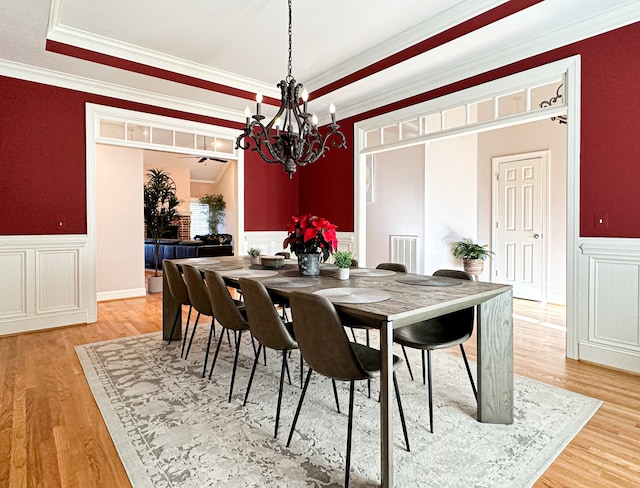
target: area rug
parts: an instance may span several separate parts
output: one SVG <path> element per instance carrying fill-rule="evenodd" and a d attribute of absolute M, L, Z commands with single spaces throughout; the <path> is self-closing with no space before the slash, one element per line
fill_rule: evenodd
<path fill-rule="evenodd" d="M 285 445 L 300 391 L 297 351 L 290 357 L 292 384 L 285 382 L 279 435 L 273 439 L 280 360 L 273 350 L 268 352 L 267 365 L 259 364 L 246 407 L 241 406 L 253 359 L 253 348 L 247 337 L 241 348 L 233 400 L 227 403 L 233 354 L 225 338 L 211 381 L 200 377 L 207 330 L 199 331 L 187 361 L 180 359 L 180 343 L 165 344 L 159 332 L 76 347 L 77 353 L 89 384 L 134 488 L 159 487 L 203 488 L 208 487 L 336 487 L 343 486 L 347 422 L 348 384 L 338 384 L 342 413 L 337 413 L 330 381 L 317 374 L 313 376 L 290 448 Z M 601 405 L 600 401 L 520 377 L 515 378 L 515 421 L 511 426 L 477 423 L 475 402 L 462 359 L 440 350 L 433 355 L 434 397 L 434 434 L 428 431 L 427 388 L 419 381 L 411 381 L 405 368 L 397 371 L 412 451 L 405 451 L 397 410 L 394 403 L 394 437 L 395 487 L 496 487 L 515 488 L 531 486 Z M 365 382 L 360 382 L 356 391 L 351 478 L 352 488 L 380 486 L 378 383 L 374 382 L 370 399 Z M 420 370 L 419 352 L 409 351 L 414 372 Z"/>

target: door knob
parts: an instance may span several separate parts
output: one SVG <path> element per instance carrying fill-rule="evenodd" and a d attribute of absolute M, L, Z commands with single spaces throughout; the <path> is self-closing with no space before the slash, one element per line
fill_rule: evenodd
<path fill-rule="evenodd" d="M 540 237 L 540 235 L 536 233 L 531 236 L 535 239 L 539 239 Z"/>

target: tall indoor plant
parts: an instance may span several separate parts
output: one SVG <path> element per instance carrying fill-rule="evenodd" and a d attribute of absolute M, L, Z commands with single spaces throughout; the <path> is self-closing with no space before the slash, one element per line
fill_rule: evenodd
<path fill-rule="evenodd" d="M 469 238 L 464 238 L 460 240 L 452 243 L 452 253 L 455 258 L 462 259 L 464 270 L 473 275 L 476 276 L 482 273 L 485 259 L 490 258 L 493 252 L 487 249 L 488 245 L 480 245 L 474 242 Z"/>
<path fill-rule="evenodd" d="M 199 202 L 202 204 L 208 205 L 209 209 L 208 223 L 210 234 L 217 234 L 219 224 L 223 222 L 225 214 L 226 202 L 225 202 L 222 194 L 206 194 L 199 198 Z"/>
<path fill-rule="evenodd" d="M 148 170 L 146 175 L 147 181 L 144 186 L 144 216 L 146 227 L 147 237 L 153 240 L 154 246 L 154 276 L 155 280 L 149 279 L 149 292 L 160 291 L 162 290 L 161 282 L 158 290 L 158 278 L 160 278 L 158 272 L 160 264 L 159 260 L 160 240 L 164 233 L 168 230 L 170 225 L 177 215 L 177 208 L 180 202 L 176 195 L 176 187 L 175 183 L 168 173 L 162 169 L 154 168 Z"/>
<path fill-rule="evenodd" d="M 327 220 L 310 213 L 292 217 L 292 221 L 287 230 L 288 234 L 287 238 L 283 241 L 283 248 L 290 247 L 291 251 L 295 253 L 298 259 L 300 273 L 303 275 L 315 275 L 319 274 L 319 265 L 320 261 L 326 261 L 332 253 L 336 250 L 338 243 L 335 229 L 338 228 Z"/>

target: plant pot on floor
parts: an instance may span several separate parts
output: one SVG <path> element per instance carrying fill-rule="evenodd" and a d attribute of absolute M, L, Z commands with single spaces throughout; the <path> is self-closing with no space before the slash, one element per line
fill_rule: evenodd
<path fill-rule="evenodd" d="M 163 277 L 161 276 L 149 276 L 148 279 L 148 283 L 147 285 L 149 294 L 150 293 L 159 293 L 163 291 Z"/>
<path fill-rule="evenodd" d="M 483 272 L 484 263 L 484 259 L 474 259 L 464 258 L 463 261 L 463 266 L 465 271 L 472 275 L 476 277 Z"/>

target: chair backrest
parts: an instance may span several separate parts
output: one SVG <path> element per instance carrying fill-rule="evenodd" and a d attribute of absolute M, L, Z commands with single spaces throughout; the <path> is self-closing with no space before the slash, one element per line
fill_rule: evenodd
<path fill-rule="evenodd" d="M 191 303 L 198 313 L 208 316 L 213 316 L 213 314 L 206 285 L 199 270 L 193 266 L 186 264 L 182 266 L 184 278 L 189 295 Z"/>
<path fill-rule="evenodd" d="M 376 266 L 376 269 L 380 269 L 389 270 L 393 271 L 406 273 L 407 272 L 407 268 L 404 264 L 398 263 L 381 263 Z"/>
<path fill-rule="evenodd" d="M 447 316 L 442 317 L 448 320 L 455 321 L 460 324 L 465 324 L 470 335 L 473 329 L 475 306 L 446 315 Z M 456 279 L 473 281 L 474 279 L 470 273 L 460 270 L 444 269 L 434 271 L 433 276 L 447 277 Z"/>
<path fill-rule="evenodd" d="M 221 275 L 215 271 L 206 269 L 205 272 L 205 279 L 208 285 L 209 296 L 213 312 L 217 320 L 223 327 L 234 330 L 247 330 L 249 326 L 242 316 L 238 308 L 234 302 L 224 281 Z"/>
<path fill-rule="evenodd" d="M 350 268 L 358 268 L 358 262 L 357 260 L 352 258 L 352 259 L 351 263 Z"/>
<path fill-rule="evenodd" d="M 184 305 L 191 305 L 187 287 L 176 264 L 170 261 L 166 260 L 163 263 L 163 272 L 167 280 L 170 294 L 179 302 Z"/>
<path fill-rule="evenodd" d="M 293 315 L 294 330 L 297 343 L 304 359 L 312 369 L 330 378 L 341 380 L 354 380 L 367 379 L 368 375 L 360 363 L 353 349 L 335 309 L 332 303 L 322 296 L 301 292 L 293 292 L 290 297 L 290 303 Z"/>
<path fill-rule="evenodd" d="M 260 343 L 269 348 L 279 350 L 295 349 L 298 347 L 296 341 L 291 336 L 278 313 L 268 292 L 264 285 L 258 281 L 245 278 L 239 278 L 240 286 L 244 299 L 250 329 L 253 335 Z"/>
<path fill-rule="evenodd" d="M 291 255 L 290 252 L 285 251 L 281 251 L 274 254 L 277 255 L 284 256 L 286 260 L 287 259 L 290 259 Z"/>

